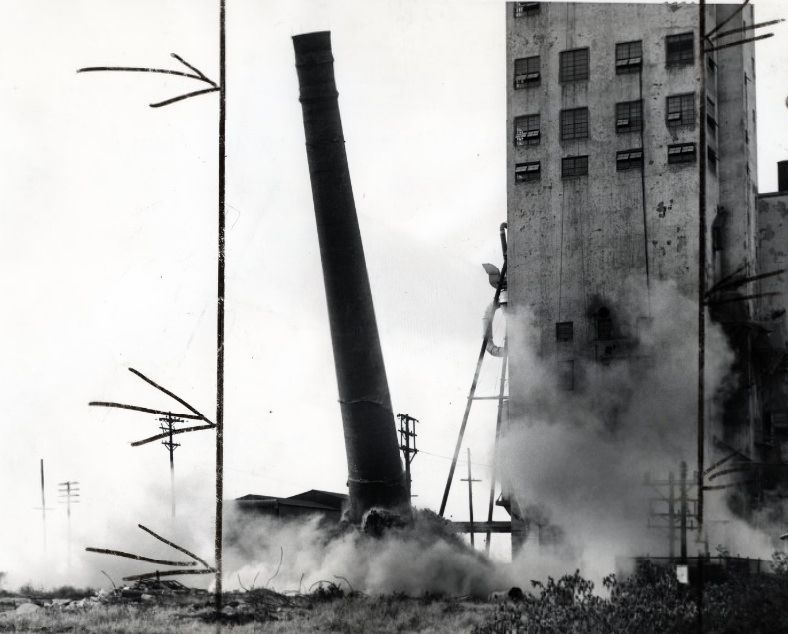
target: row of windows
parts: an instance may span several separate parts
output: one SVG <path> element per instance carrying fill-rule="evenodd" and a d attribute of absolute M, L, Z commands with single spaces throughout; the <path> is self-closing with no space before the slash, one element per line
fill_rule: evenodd
<path fill-rule="evenodd" d="M 667 146 L 667 164 L 695 163 L 696 159 L 696 143 L 680 143 Z M 588 175 L 589 160 L 587 155 L 562 157 L 561 170 L 561 178 L 569 178 Z M 626 171 L 634 169 L 642 169 L 644 157 L 643 148 L 634 148 L 616 152 L 616 171 Z M 515 164 L 515 183 L 538 181 L 541 179 L 541 161 L 532 161 Z M 716 154 L 713 149 L 708 147 L 709 169 L 716 172 Z"/>
<path fill-rule="evenodd" d="M 695 120 L 695 98 L 693 93 L 670 96 L 666 97 L 666 125 L 670 127 L 693 125 Z M 560 114 L 560 140 L 586 139 L 589 135 L 589 108 L 563 109 Z M 616 103 L 615 126 L 618 133 L 641 131 L 643 118 L 641 100 Z M 515 117 L 514 122 L 514 146 L 539 145 L 541 137 L 539 113 Z"/>
<path fill-rule="evenodd" d="M 590 59 L 590 50 L 588 47 L 559 52 L 559 81 L 565 83 L 585 80 L 589 79 Z M 665 58 L 667 67 L 690 65 L 694 63 L 694 33 L 688 33 L 666 36 L 665 41 Z M 639 71 L 642 67 L 643 54 L 642 49 L 642 41 L 616 43 L 615 58 L 616 74 L 624 74 Z M 514 59 L 514 89 L 521 89 L 539 85 L 541 80 L 541 66 L 540 55 Z"/>

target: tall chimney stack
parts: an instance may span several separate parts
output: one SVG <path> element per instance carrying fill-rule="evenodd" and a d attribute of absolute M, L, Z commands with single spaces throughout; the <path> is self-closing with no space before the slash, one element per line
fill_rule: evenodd
<path fill-rule="evenodd" d="M 330 32 L 316 32 L 293 37 L 305 132 L 306 146 L 321 258 L 349 472 L 348 481 L 350 500 L 348 519 L 358 523 L 366 511 L 374 507 L 396 510 L 409 509 L 410 503 L 400 457 L 397 435 L 351 184 L 338 103 L 338 96 L 334 76 Z"/>

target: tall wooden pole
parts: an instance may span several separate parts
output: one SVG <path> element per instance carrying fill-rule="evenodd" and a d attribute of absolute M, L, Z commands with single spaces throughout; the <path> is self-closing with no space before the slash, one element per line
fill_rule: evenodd
<path fill-rule="evenodd" d="M 217 338 L 216 379 L 216 452 L 215 507 L 215 605 L 217 612 L 222 608 L 222 550 L 223 528 L 222 524 L 223 502 L 223 439 L 224 401 L 225 311 L 225 227 L 226 209 L 225 205 L 226 155 L 226 0 L 220 0 L 219 13 L 219 50 L 220 54 L 219 63 L 220 78 L 219 83 L 218 162 L 218 249 L 217 272 Z"/>

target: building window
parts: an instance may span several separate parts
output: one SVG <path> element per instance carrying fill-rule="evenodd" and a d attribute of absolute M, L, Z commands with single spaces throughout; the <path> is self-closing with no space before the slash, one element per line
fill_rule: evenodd
<path fill-rule="evenodd" d="M 710 74 L 712 75 L 716 72 L 717 64 L 712 57 L 711 53 L 707 58 L 707 67 Z"/>
<path fill-rule="evenodd" d="M 567 178 L 579 176 L 583 176 L 588 174 L 588 155 L 582 156 L 566 157 L 562 159 L 562 178 Z"/>
<path fill-rule="evenodd" d="M 540 141 L 540 114 L 535 114 L 516 117 L 514 121 L 514 143 L 516 147 L 528 145 L 538 145 Z"/>
<path fill-rule="evenodd" d="M 608 340 L 612 339 L 613 331 L 612 318 L 609 309 L 605 307 L 601 307 L 596 314 L 596 320 L 597 340 Z"/>
<path fill-rule="evenodd" d="M 642 101 L 620 102 L 616 104 L 616 131 L 621 133 L 626 132 L 636 132 L 641 130 L 642 126 Z"/>
<path fill-rule="evenodd" d="M 538 14 L 540 10 L 540 3 L 536 2 L 514 2 L 514 17 L 517 18 Z"/>
<path fill-rule="evenodd" d="M 588 137 L 588 127 L 589 121 L 588 108 L 576 108 L 561 111 L 561 140 L 582 139 Z"/>
<path fill-rule="evenodd" d="M 520 183 L 525 182 L 538 181 L 541 177 L 541 172 L 540 161 L 533 162 L 519 163 L 515 165 L 515 182 Z"/>
<path fill-rule="evenodd" d="M 566 322 L 556 322 L 556 340 L 560 342 L 568 342 L 573 340 L 573 321 L 568 321 Z"/>
<path fill-rule="evenodd" d="M 540 84 L 540 56 L 533 56 L 531 57 L 516 59 L 514 71 L 515 76 L 514 83 L 515 81 L 514 89 L 521 89 Z"/>
<path fill-rule="evenodd" d="M 717 125 L 716 114 L 716 106 L 715 102 L 711 97 L 707 97 L 707 113 L 706 117 L 707 123 L 711 131 L 715 133 Z"/>
<path fill-rule="evenodd" d="M 617 152 L 616 159 L 616 167 L 617 171 L 625 171 L 633 169 L 642 169 L 643 163 L 643 151 L 641 147 L 637 149 L 634 149 Z"/>
<path fill-rule="evenodd" d="M 694 63 L 694 34 L 690 32 L 681 34 L 668 36 L 666 38 L 666 66 L 670 67 L 674 66 L 689 65 Z"/>
<path fill-rule="evenodd" d="M 634 41 L 630 42 L 620 43 L 616 44 L 616 74 L 622 74 L 640 71 L 642 65 L 642 41 Z"/>
<path fill-rule="evenodd" d="M 559 76 L 560 82 L 571 82 L 589 79 L 589 48 L 583 48 L 561 52 L 560 55 L 560 71 Z"/>
<path fill-rule="evenodd" d="M 712 244 L 712 252 L 717 252 L 722 250 L 722 227 L 718 226 L 712 226 L 711 232 Z"/>
<path fill-rule="evenodd" d="M 693 125 L 695 121 L 695 100 L 694 93 L 687 94 L 668 96 L 666 108 L 666 122 L 669 127 L 688 125 Z"/>
<path fill-rule="evenodd" d="M 688 163 L 696 162 L 696 148 L 695 143 L 681 143 L 683 144 L 668 145 L 668 164 Z"/>
<path fill-rule="evenodd" d="M 708 168 L 713 174 L 717 174 L 717 153 L 712 147 L 708 146 L 707 149 L 707 164 Z"/>
<path fill-rule="evenodd" d="M 559 362 L 559 384 L 561 389 L 569 391 L 574 390 L 574 360 L 564 360 Z"/>

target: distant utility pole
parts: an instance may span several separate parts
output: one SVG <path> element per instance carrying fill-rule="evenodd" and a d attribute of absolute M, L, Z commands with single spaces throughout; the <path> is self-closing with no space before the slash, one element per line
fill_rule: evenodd
<path fill-rule="evenodd" d="M 68 548 L 68 563 L 69 569 L 71 564 L 71 504 L 80 502 L 76 499 L 80 497 L 79 488 L 79 482 L 73 481 L 59 482 L 59 493 L 61 498 L 60 502 L 66 504 L 67 512 Z"/>
<path fill-rule="evenodd" d="M 406 414 L 397 414 L 400 424 L 400 448 L 403 452 L 405 461 L 405 465 L 406 479 L 409 497 L 412 498 L 412 481 L 410 465 L 418 451 L 416 447 L 416 438 L 415 427 L 418 420 Z M 411 447 L 411 438 L 414 440 Z"/>
<path fill-rule="evenodd" d="M 467 447 L 468 478 L 461 479 L 461 481 L 468 481 L 469 504 L 470 536 L 471 545 L 475 547 L 474 532 L 473 506 L 472 489 L 472 484 L 475 482 L 480 482 L 481 480 L 472 478 L 471 453 L 471 449 Z"/>
<path fill-rule="evenodd" d="M 181 445 L 173 441 L 173 430 L 175 424 L 184 422 L 184 420 L 167 412 L 166 416 L 159 418 L 162 434 L 167 436 L 162 440 L 162 444 L 169 450 L 170 466 L 171 500 L 171 512 L 172 518 L 175 518 L 176 512 L 175 490 L 174 477 L 174 450 Z"/>
<path fill-rule="evenodd" d="M 40 473 L 41 495 L 41 505 L 40 510 L 42 510 L 42 520 L 43 542 L 43 548 L 45 553 L 47 550 L 47 541 L 46 518 L 46 510 L 53 510 L 46 507 L 45 496 L 45 487 L 44 464 L 43 459 L 40 459 Z"/>
<path fill-rule="evenodd" d="M 697 520 L 695 512 L 697 508 L 697 499 L 689 499 L 689 490 L 695 486 L 687 477 L 687 463 L 682 461 L 678 483 L 673 472 L 670 472 L 667 480 L 652 480 L 647 474 L 644 485 L 651 486 L 658 493 L 658 497 L 649 498 L 649 528 L 668 529 L 669 555 L 671 559 L 675 559 L 675 547 L 677 528 L 680 542 L 680 560 L 686 563 L 687 555 L 687 531 L 697 529 Z M 695 505 L 695 509 L 690 509 L 691 505 Z"/>

